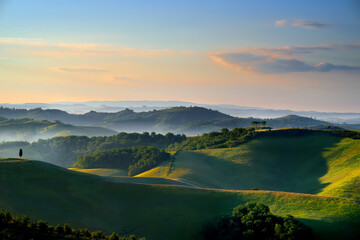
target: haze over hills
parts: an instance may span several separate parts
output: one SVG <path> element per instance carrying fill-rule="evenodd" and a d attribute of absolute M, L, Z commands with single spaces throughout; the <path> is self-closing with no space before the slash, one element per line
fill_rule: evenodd
<path fill-rule="evenodd" d="M 138 112 L 128 109 L 112 113 L 107 113 L 91 111 L 84 114 L 71 114 L 61 110 L 55 109 L 43 109 L 39 108 L 27 110 L 28 109 L 20 109 L 0 108 L 0 116 L 11 118 L 28 118 L 38 120 L 57 121 L 80 126 L 93 126 L 109 128 L 119 132 L 151 132 L 153 131 L 163 133 L 171 132 L 176 133 L 184 133 L 188 135 L 195 135 L 213 131 L 218 131 L 225 127 L 230 129 L 242 127 L 248 127 L 252 126 L 254 121 L 261 121 L 264 119 L 256 118 L 239 118 L 228 115 L 215 110 L 199 107 L 175 107 L 158 110 L 154 110 L 146 112 Z M 266 126 L 274 128 L 299 127 L 328 126 L 332 123 L 309 118 L 293 115 L 270 119 L 266 119 Z M 353 125 L 351 129 L 357 129 L 357 125 Z M 346 128 L 347 124 L 340 127 Z"/>
<path fill-rule="evenodd" d="M 37 108 L 50 109 L 57 109 L 77 114 L 84 113 L 91 111 L 104 112 L 117 112 L 129 108 L 137 112 L 142 112 L 146 111 L 159 110 L 167 108 L 182 106 L 188 107 L 193 106 L 198 106 L 220 111 L 221 112 L 232 116 L 244 118 L 250 117 L 259 118 L 276 118 L 288 115 L 296 115 L 306 117 L 312 117 L 317 119 L 334 123 L 344 122 L 350 124 L 360 124 L 360 113 L 346 113 L 330 112 L 308 111 L 299 111 L 279 109 L 271 109 L 256 107 L 249 107 L 236 105 L 222 104 L 215 105 L 207 104 L 203 104 L 181 101 L 90 101 L 86 102 L 67 102 L 45 103 L 29 103 L 19 104 L 1 103 L 0 106 L 12 108 L 29 109 Z"/>
<path fill-rule="evenodd" d="M 116 134 L 117 132 L 112 130 L 101 127 L 83 126 L 76 126 L 68 124 L 65 124 L 59 121 L 34 120 L 27 118 L 8 119 L 4 118 L 0 118 L 0 141 L 35 141 L 39 139 L 45 139 L 60 136 L 74 135 L 77 136 L 110 136 Z"/>
<path fill-rule="evenodd" d="M 0 0 L 0 240 L 360 240 L 360 30 L 360 0 L 337 0 L 327 1 L 299 0 L 252 1 L 226 0 L 169 1 L 153 0 L 120 1 L 114 0 L 76 0 L 46 1 Z"/>

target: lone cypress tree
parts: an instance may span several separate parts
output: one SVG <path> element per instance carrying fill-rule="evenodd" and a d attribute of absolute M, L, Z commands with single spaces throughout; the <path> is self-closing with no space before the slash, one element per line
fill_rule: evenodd
<path fill-rule="evenodd" d="M 21 148 L 19 151 L 19 157 L 21 158 L 23 154 L 23 152 Z"/>

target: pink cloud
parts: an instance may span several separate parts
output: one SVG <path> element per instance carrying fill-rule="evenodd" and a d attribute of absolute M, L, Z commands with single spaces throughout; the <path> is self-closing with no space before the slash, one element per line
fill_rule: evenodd
<path fill-rule="evenodd" d="M 277 20 L 274 25 L 278 27 L 283 26 L 285 26 L 288 22 L 288 21 L 284 19 L 282 20 Z"/>
<path fill-rule="evenodd" d="M 191 51 L 180 51 L 169 49 L 148 49 L 138 48 L 118 47 L 113 45 L 105 44 L 87 43 L 83 44 L 69 43 L 53 43 L 37 39 L 15 38 L 0 38 L 0 45 L 7 46 L 7 53 L 18 56 L 44 57 L 51 58 L 68 58 L 91 57 L 97 57 L 104 58 L 108 57 L 121 58 L 155 58 L 178 54 L 183 55 L 189 55 L 194 53 Z"/>
<path fill-rule="evenodd" d="M 220 52 L 209 54 L 208 55 L 214 62 L 239 72 L 250 73 L 271 74 L 297 72 L 307 72 L 311 71 L 318 72 L 341 71 L 360 71 L 360 66 L 339 65 L 323 62 L 315 64 L 303 60 L 305 54 L 309 54 L 320 51 L 341 50 L 347 49 L 348 50 L 356 50 L 360 49 L 360 44 L 337 45 L 331 44 L 326 44 L 314 46 L 304 46 L 296 47 L 286 46 L 279 48 L 247 48 L 236 51 L 224 52 Z"/>
<path fill-rule="evenodd" d="M 295 27 L 305 28 L 310 29 L 321 29 L 329 27 L 329 25 L 328 24 L 316 21 L 304 20 L 305 19 L 290 20 L 282 19 L 284 20 L 279 20 L 275 21 L 274 25 L 277 27 L 282 27 L 288 25 Z"/>

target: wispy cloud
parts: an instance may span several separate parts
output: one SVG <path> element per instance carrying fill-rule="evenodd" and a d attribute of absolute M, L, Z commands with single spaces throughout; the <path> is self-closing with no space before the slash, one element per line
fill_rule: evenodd
<path fill-rule="evenodd" d="M 275 22 L 275 26 L 280 27 L 280 26 L 284 26 L 289 23 L 288 22 L 288 21 L 284 19 L 282 20 L 278 20 Z"/>
<path fill-rule="evenodd" d="M 68 58 L 91 57 L 100 57 L 107 58 L 105 57 L 122 58 L 154 58 L 177 54 L 185 55 L 194 54 L 190 51 L 180 51 L 169 49 L 149 49 L 137 48 L 119 47 L 107 44 L 87 43 L 83 44 L 71 43 L 55 43 L 49 42 L 39 39 L 15 38 L 0 38 L 0 46 L 6 46 L 7 53 L 18 56 L 44 57 L 53 58 Z"/>
<path fill-rule="evenodd" d="M 292 22 L 292 26 L 304 28 L 313 29 L 321 29 L 329 27 L 329 25 L 327 24 L 315 21 L 299 20 L 295 20 Z"/>
<path fill-rule="evenodd" d="M 282 19 L 284 20 L 279 20 L 275 21 L 274 25 L 277 27 L 282 27 L 288 25 L 296 27 L 311 29 L 323 29 L 329 27 L 329 25 L 328 24 L 316 21 L 305 20 L 301 19 L 294 20 L 290 20 Z"/>
<path fill-rule="evenodd" d="M 136 77 L 128 76 L 105 75 L 102 81 L 108 83 L 117 84 L 115 85 L 132 86 L 149 86 L 157 83 L 155 82 L 145 81 Z"/>
<path fill-rule="evenodd" d="M 109 70 L 96 68 L 90 67 L 51 67 L 50 69 L 55 71 L 62 72 L 106 72 Z"/>
<path fill-rule="evenodd" d="M 311 71 L 318 72 L 340 71 L 360 71 L 360 67 L 356 66 L 336 65 L 328 63 L 321 63 L 312 65 L 300 60 L 294 59 L 278 59 L 266 59 L 258 64 L 254 66 L 254 71 L 265 74 L 287 73 L 294 72 L 307 72 Z"/>
<path fill-rule="evenodd" d="M 233 69 L 240 72 L 254 73 L 271 74 L 297 72 L 307 72 L 311 71 L 318 72 L 341 71 L 360 71 L 360 66 L 338 65 L 325 62 L 316 63 L 316 64 L 303 60 L 305 54 L 309 54 L 320 51 L 341 50 L 360 50 L 360 44 L 334 45 L 336 44 L 322 44 L 324 45 L 310 46 L 302 46 L 296 47 L 286 46 L 279 48 L 248 48 L 237 51 L 229 52 L 219 52 L 207 55 L 216 62 L 222 65 Z"/>

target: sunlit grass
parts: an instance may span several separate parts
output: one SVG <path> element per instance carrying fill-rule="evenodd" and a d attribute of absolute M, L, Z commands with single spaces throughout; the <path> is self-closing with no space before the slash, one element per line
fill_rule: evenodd
<path fill-rule="evenodd" d="M 96 169 L 85 169 L 73 168 L 69 168 L 69 170 L 77 171 L 80 172 L 93 174 L 101 176 L 117 177 L 122 176 L 128 176 L 128 172 L 127 170 L 117 169 L 104 169 L 100 168 Z"/>
<path fill-rule="evenodd" d="M 343 199 L 302 194 L 281 192 L 256 191 L 211 190 L 171 186 L 115 183 L 111 182 L 106 178 L 68 170 L 41 162 L 12 159 L 0 160 L 0 206 L 19 215 L 25 214 L 36 219 L 43 219 L 52 224 L 63 223 L 67 222 L 75 227 L 87 227 L 93 229 L 101 229 L 108 232 L 133 233 L 139 236 L 145 236 L 149 239 L 200 239 L 199 231 L 205 223 L 219 217 L 230 213 L 233 207 L 241 203 L 250 202 L 259 202 L 269 205 L 273 213 L 283 215 L 291 214 L 315 228 L 315 232 L 322 235 L 323 239 L 339 239 L 346 234 L 354 234 L 355 229 L 354 225 L 360 222 L 360 206 L 354 201 Z"/>
<path fill-rule="evenodd" d="M 180 152 L 177 156 L 167 177 L 176 180 L 189 182 L 196 186 L 242 190 L 256 188 L 264 190 L 272 190 L 318 194 L 328 196 L 344 197 L 359 200 L 360 192 L 360 140 L 343 139 L 326 135 L 315 134 L 308 136 L 284 137 L 264 137 L 252 140 L 235 148 L 210 149 Z M 143 172 L 143 176 L 164 177 L 156 171 Z"/>

